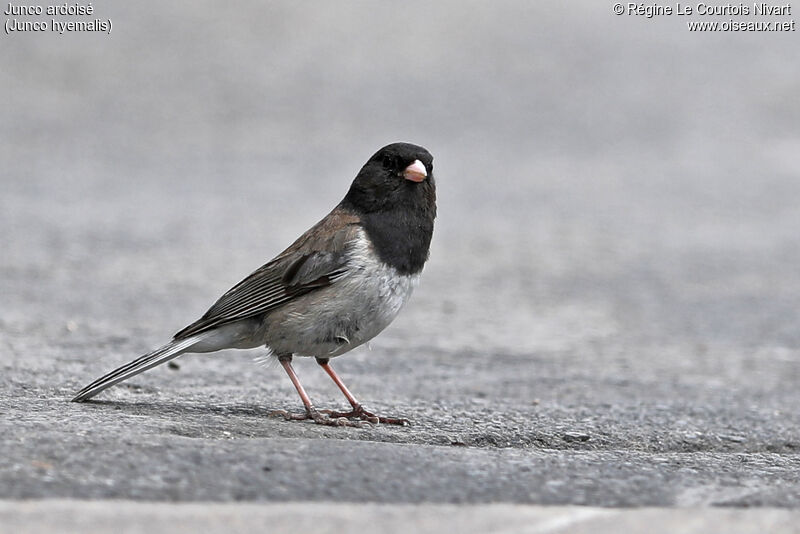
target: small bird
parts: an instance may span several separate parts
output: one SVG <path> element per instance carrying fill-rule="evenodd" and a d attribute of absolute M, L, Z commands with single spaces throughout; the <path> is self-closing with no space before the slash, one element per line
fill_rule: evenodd
<path fill-rule="evenodd" d="M 265 347 L 282 365 L 300 396 L 305 408 L 302 414 L 279 412 L 288 419 L 299 420 L 309 419 L 319 424 L 338 426 L 357 426 L 364 422 L 407 425 L 407 420 L 394 417 L 379 417 L 363 408 L 330 366 L 329 361 L 369 341 L 390 324 L 410 297 L 428 257 L 436 213 L 436 201 L 432 155 L 423 147 L 406 143 L 394 143 L 384 147 L 374 154 L 359 171 L 343 200 L 326 216 L 281 253 L 223 294 L 200 319 L 179 331 L 169 343 L 99 378 L 79 391 L 72 400 L 76 402 L 86 401 L 107 388 L 186 353 L 207 353 L 231 348 L 242 349 Z M 347 413 L 315 409 L 291 365 L 293 356 L 313 357 L 340 389 L 352 407 Z"/>

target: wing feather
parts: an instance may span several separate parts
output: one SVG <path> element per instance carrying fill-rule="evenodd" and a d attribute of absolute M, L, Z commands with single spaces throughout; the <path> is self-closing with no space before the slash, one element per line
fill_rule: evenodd
<path fill-rule="evenodd" d="M 349 248 L 361 230 L 358 218 L 338 208 L 302 236 L 278 256 L 252 273 L 225 293 L 200 319 L 177 333 L 174 339 L 182 339 L 231 322 L 260 315 L 314 290 L 331 285 L 348 274 Z"/>

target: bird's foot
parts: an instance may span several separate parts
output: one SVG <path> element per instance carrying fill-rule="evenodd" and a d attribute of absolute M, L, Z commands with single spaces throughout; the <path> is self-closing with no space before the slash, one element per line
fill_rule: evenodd
<path fill-rule="evenodd" d="M 364 409 L 362 405 L 357 404 L 350 412 L 338 412 L 331 410 L 321 410 L 321 412 L 327 415 L 331 418 L 348 420 L 351 419 L 359 419 L 374 424 L 382 423 L 383 424 L 391 424 L 405 426 L 410 424 L 409 420 L 403 418 L 399 418 L 378 416 Z"/>
<path fill-rule="evenodd" d="M 283 410 L 277 410 L 270 413 L 271 416 L 282 416 L 288 421 L 293 420 L 297 421 L 304 420 L 312 420 L 317 424 L 331 426 L 362 427 L 361 421 L 351 421 L 346 418 L 328 414 L 324 415 L 315 409 L 301 413 L 293 413 Z"/>

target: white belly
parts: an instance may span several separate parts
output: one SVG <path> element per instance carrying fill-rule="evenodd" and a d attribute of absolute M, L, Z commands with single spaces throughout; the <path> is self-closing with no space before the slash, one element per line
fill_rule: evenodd
<path fill-rule="evenodd" d="M 395 269 L 366 254 L 368 246 L 362 235 L 360 242 L 352 249 L 351 271 L 332 285 L 305 295 L 267 315 L 264 326 L 265 344 L 277 354 L 289 354 L 324 358 L 338 356 L 372 339 L 392 322 L 409 298 L 418 281 L 419 275 L 406 276 L 398 274 Z"/>

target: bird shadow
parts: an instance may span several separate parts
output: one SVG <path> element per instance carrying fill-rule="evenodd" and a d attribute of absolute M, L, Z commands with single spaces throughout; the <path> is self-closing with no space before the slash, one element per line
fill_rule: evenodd
<path fill-rule="evenodd" d="M 117 411 L 121 411 L 133 415 L 150 415 L 155 416 L 190 415 L 213 416 L 227 417 L 231 416 L 250 417 L 278 417 L 275 412 L 282 410 L 297 410 L 297 406 L 284 405 L 269 407 L 247 404 L 220 405 L 150 401 L 87 400 L 80 404 L 97 408 L 112 408 Z"/>

